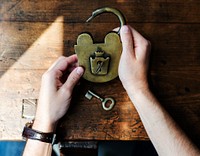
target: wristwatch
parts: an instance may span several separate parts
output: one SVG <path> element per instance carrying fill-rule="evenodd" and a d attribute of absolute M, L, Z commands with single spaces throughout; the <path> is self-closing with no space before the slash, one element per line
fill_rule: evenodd
<path fill-rule="evenodd" d="M 43 142 L 54 144 L 56 139 L 56 134 L 52 133 L 54 132 L 49 133 L 45 133 L 37 130 L 32 129 L 33 120 L 32 122 L 28 122 L 25 126 L 22 133 L 22 137 L 28 139 L 37 140 Z"/>

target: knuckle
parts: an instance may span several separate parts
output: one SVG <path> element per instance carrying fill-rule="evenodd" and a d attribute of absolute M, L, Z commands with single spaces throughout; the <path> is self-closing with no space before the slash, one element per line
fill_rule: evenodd
<path fill-rule="evenodd" d="M 71 88 L 68 84 L 66 87 L 62 87 L 60 90 L 61 94 L 66 95 L 71 95 L 71 91 L 72 93 Z"/>
<path fill-rule="evenodd" d="M 78 81 L 80 76 L 78 74 L 74 73 L 69 77 L 68 76 L 69 81 L 71 85 L 71 86 L 75 86 Z"/>
<path fill-rule="evenodd" d="M 42 80 L 47 80 L 53 76 L 55 74 L 51 71 L 46 71 L 42 76 Z"/>
<path fill-rule="evenodd" d="M 141 44 L 143 48 L 141 49 L 146 50 L 147 50 L 151 48 L 151 42 L 149 40 L 143 39 L 141 42 Z"/>
<path fill-rule="evenodd" d="M 148 40 L 147 39 L 148 43 L 149 44 L 146 46 L 150 48 L 151 46 L 151 42 Z"/>
<path fill-rule="evenodd" d="M 145 39 L 141 42 L 144 42 L 142 44 L 146 47 L 150 46 L 149 45 L 149 41 Z"/>
<path fill-rule="evenodd" d="M 47 70 L 42 76 L 42 80 L 47 79 L 48 76 L 49 78 L 49 72 Z"/>
<path fill-rule="evenodd" d="M 63 61 L 67 59 L 67 57 L 63 56 L 59 56 L 59 59 L 58 57 L 57 62 Z"/>
<path fill-rule="evenodd" d="M 79 78 L 78 74 L 74 74 L 73 76 L 72 74 L 71 81 L 74 83 L 76 83 Z"/>
<path fill-rule="evenodd" d="M 59 56 L 59 58 L 57 59 L 61 60 L 67 58 L 63 56 Z"/>

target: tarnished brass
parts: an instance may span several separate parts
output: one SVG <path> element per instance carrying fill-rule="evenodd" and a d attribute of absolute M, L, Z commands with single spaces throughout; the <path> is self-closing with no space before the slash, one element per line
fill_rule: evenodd
<path fill-rule="evenodd" d="M 103 51 L 99 51 L 99 50 L 95 52 L 94 55 L 95 56 L 90 56 L 90 65 L 92 74 L 97 75 L 106 75 L 108 73 L 108 69 L 110 58 L 109 56 L 104 55 L 104 52 Z"/>
<path fill-rule="evenodd" d="M 76 55 L 77 54 L 79 62 L 79 65 L 84 67 L 85 68 L 85 72 L 83 76 L 88 81 L 100 83 L 109 81 L 117 77 L 118 75 L 118 67 L 121 54 L 122 50 L 122 46 L 119 35 L 115 32 L 111 32 L 106 35 L 106 36 L 104 40 L 104 43 L 94 43 L 92 37 L 87 33 L 83 33 L 78 36 L 77 41 L 77 45 L 74 46 L 75 50 Z M 98 15 L 105 12 L 110 12 L 116 14 L 119 19 L 121 24 L 120 27 L 125 24 L 125 21 L 122 14 L 117 10 L 112 8 L 109 8 L 105 7 L 107 8 L 102 8 L 95 11 L 94 11 L 92 15 L 87 21 L 88 22 Z M 120 30 L 121 29 L 119 29 L 118 34 Z"/>
<path fill-rule="evenodd" d="M 111 13 L 115 14 L 118 18 L 120 22 L 120 27 L 118 31 L 118 35 L 120 31 L 120 29 L 124 24 L 125 26 L 126 21 L 125 23 L 125 19 L 122 13 L 118 10 L 113 8 L 105 7 L 103 8 L 102 8 L 95 10 L 92 14 L 92 16 L 88 18 L 86 22 L 89 22 L 94 18 L 99 15 L 103 13 L 107 13 L 105 12 L 110 13 Z"/>
<path fill-rule="evenodd" d="M 84 34 L 79 35 L 78 39 L 77 40 L 77 44 L 75 47 L 75 51 L 78 56 L 79 64 L 79 65 L 84 67 L 85 68 L 85 72 L 83 76 L 86 80 L 93 82 L 106 82 L 111 80 L 117 77 L 118 75 L 118 66 L 121 54 L 122 48 L 122 47 L 119 36 L 117 33 L 110 33 L 106 35 L 105 39 L 105 43 L 93 44 L 93 40 L 89 34 L 84 33 Z M 105 56 L 97 57 L 93 57 L 99 52 L 96 50 L 100 48 L 103 49 L 107 55 L 105 58 Z M 100 67 L 101 72 L 100 70 L 99 72 L 97 66 L 98 67 L 100 62 L 104 62 L 103 63 Z"/>

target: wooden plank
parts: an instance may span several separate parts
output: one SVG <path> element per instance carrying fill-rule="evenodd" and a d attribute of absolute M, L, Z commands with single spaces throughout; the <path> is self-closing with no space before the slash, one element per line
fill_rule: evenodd
<path fill-rule="evenodd" d="M 43 66 L 39 60 L 54 59 L 60 55 L 63 54 L 68 56 L 74 53 L 74 49 L 73 47 L 76 43 L 77 36 L 82 32 L 89 31 L 94 37 L 96 42 L 102 42 L 107 32 L 115 27 L 115 24 L 111 23 L 104 23 L 102 28 L 99 24 L 94 23 L 94 24 L 85 25 L 77 23 L 78 24 L 65 24 L 63 30 L 56 29 L 59 34 L 64 37 L 60 37 L 53 32 L 49 31 L 50 35 L 45 35 L 45 31 L 47 28 L 52 26 L 51 23 L 43 23 L 39 22 L 35 23 L 25 22 L 23 24 L 23 29 L 18 29 L 22 24 L 19 22 L 2 22 L 0 25 L 1 42 L 0 61 L 0 70 L 6 70 L 22 56 L 32 45 L 34 46 L 31 50 L 31 54 L 26 54 L 31 56 L 34 55 L 34 57 L 28 57 L 24 61 L 33 65 L 34 63 L 35 69 L 46 69 L 48 66 Z M 170 70 L 182 70 L 186 71 L 192 69 L 198 72 L 200 63 L 199 59 L 200 59 L 199 53 L 200 47 L 199 41 L 200 39 L 200 24 L 141 24 L 129 23 L 133 26 L 148 38 L 152 43 L 153 47 L 151 60 L 152 66 L 151 64 L 152 70 Z M 17 69 L 25 69 L 32 68 L 34 67 L 23 66 L 18 65 Z M 53 23 L 61 26 L 62 26 L 61 20 L 60 22 Z M 44 42 L 45 39 L 48 39 L 48 42 Z M 43 57 L 42 59 L 40 53 L 42 53 Z M 42 39 L 38 39 L 43 35 Z M 56 55 L 58 50 L 59 55 Z M 60 43 L 58 43 L 58 39 Z M 39 42 L 43 42 L 42 44 Z"/>
<path fill-rule="evenodd" d="M 61 125 L 61 131 L 63 135 L 66 139 L 71 139 L 73 140 L 77 138 L 82 139 L 91 139 L 106 140 L 104 139 L 112 140 L 116 140 L 141 139 L 145 139 L 144 131 L 140 131 L 142 127 L 141 123 L 137 121 L 138 117 L 123 88 L 118 83 L 117 85 L 117 81 L 108 84 L 96 86 L 92 86 L 92 83 L 89 87 L 86 85 L 80 86 L 80 89 L 85 88 L 83 92 L 81 91 L 77 93 L 78 97 L 75 97 L 75 101 L 68 115 L 64 118 L 64 122 Z M 156 93 L 164 106 L 183 128 L 194 140 L 199 134 L 199 128 L 198 124 L 194 124 L 199 122 L 199 111 L 200 105 L 199 93 L 198 91 L 200 87 L 190 86 L 189 90 L 193 90 L 191 94 L 183 85 L 194 83 L 198 86 L 199 80 L 195 81 L 181 77 L 181 82 L 179 77 L 177 77 L 178 73 L 176 75 L 172 74 L 167 74 L 162 80 L 162 76 L 157 76 L 160 78 L 160 82 L 155 82 L 155 85 L 159 85 Z M 83 93 L 89 88 L 101 93 L 105 96 L 111 96 L 115 98 L 117 102 L 116 106 L 111 113 L 107 113 L 102 110 L 100 106 L 93 106 L 94 102 L 88 101 L 84 99 L 84 95 L 80 95 Z M 100 105 L 98 99 L 95 103 L 95 105 Z M 153 76 L 151 77 L 154 81 L 157 78 Z M 107 90 L 108 87 L 111 90 Z M 114 90 L 110 88 L 115 88 Z M 132 128 L 132 124 L 134 125 Z"/>
<path fill-rule="evenodd" d="M 64 122 L 61 125 L 61 138 L 70 139 L 74 140 L 77 138 L 90 140 L 94 139 L 101 140 L 118 140 L 141 139 L 147 139 L 147 137 L 141 122 L 137 113 L 135 109 L 130 101 L 118 79 L 116 79 L 108 83 L 100 84 L 95 84 L 84 81 L 81 82 L 81 86 L 76 90 L 76 94 L 72 103 L 71 109 L 68 115 L 64 118 Z M 101 96 L 106 97 L 112 97 L 116 100 L 116 104 L 113 110 L 108 112 L 103 110 L 100 102 L 96 99 L 88 100 L 84 97 L 84 93 L 86 93 L 88 89 L 90 89 L 101 94 Z"/>
<path fill-rule="evenodd" d="M 200 48 L 200 13 L 199 15 L 200 2 L 196 0 L 185 2 L 179 0 L 175 1 L 171 0 L 133 1 L 123 0 L 113 1 L 81 1 L 62 1 L 58 0 L 46 1 L 34 1 L 26 0 L 24 1 L 2 1 L 0 9 L 0 106 L 0 139 L 21 139 L 21 132 L 24 124 L 27 120 L 21 118 L 22 109 L 21 107 L 23 99 L 37 99 L 39 93 L 40 81 L 42 73 L 49 67 L 56 58 L 63 54 L 67 56 L 74 53 L 73 47 L 76 42 L 78 34 L 86 31 L 91 32 L 97 42 L 103 41 L 105 34 L 109 31 L 118 26 L 118 20 L 112 15 L 106 14 L 92 21 L 92 23 L 85 24 L 85 20 L 90 16 L 93 10 L 102 6 L 111 6 L 119 9 L 123 12 L 127 19 L 129 24 L 133 26 L 152 42 L 152 52 L 150 66 L 150 80 L 152 89 L 155 93 L 162 104 L 189 136 L 197 143 L 200 139 L 200 124 L 199 126 L 200 118 Z M 59 129 L 62 138 L 74 140 L 141 140 L 148 139 L 147 135 L 136 111 L 129 99 L 119 80 L 120 79 L 116 79 L 108 83 L 102 84 L 95 84 L 82 80 L 80 86 L 74 93 L 73 101 L 68 114 L 64 117 Z M 115 108 L 110 112 L 103 111 L 98 100 L 89 101 L 83 97 L 88 88 L 105 97 L 113 97 L 117 102 Z"/>
<path fill-rule="evenodd" d="M 44 71 L 42 70 L 8 70 L 0 79 L 0 87 L 1 85 L 0 92 L 0 139 L 3 140 L 22 140 L 21 135 L 23 128 L 24 124 L 29 120 L 26 119 L 22 119 L 22 105 L 23 99 L 34 99 L 38 98 L 38 94 L 40 86 L 40 82 L 41 76 Z"/>
<path fill-rule="evenodd" d="M 134 1 L 124 0 L 126 1 L 118 0 L 102 1 L 100 2 L 96 0 L 92 1 L 91 0 L 77 1 L 70 0 L 66 1 L 55 0 L 49 1 L 36 1 L 27 0 L 23 1 L 3 1 L 1 4 L 0 16 L 0 20 L 9 21 L 29 21 L 36 22 L 40 21 L 45 22 L 52 22 L 59 16 L 64 16 L 67 23 L 83 23 L 91 14 L 94 10 L 103 6 L 108 6 L 112 7 L 117 8 L 123 12 L 129 22 L 149 23 L 157 23 L 161 22 L 170 23 L 199 23 L 200 19 L 199 9 L 200 7 L 200 2 L 197 0 L 189 1 L 175 0 L 164 0 L 138 1 Z M 118 22 L 117 19 L 112 16 L 108 15 L 102 15 L 102 18 L 98 18 L 97 20 L 94 20 L 94 22 Z"/>
<path fill-rule="evenodd" d="M 55 59 L 63 53 L 63 28 L 62 17 L 58 17 L 54 23 L 42 24 L 44 23 L 23 23 L 23 24 L 19 22 L 15 23 L 7 22 L 0 22 L 0 32 L 1 36 L 0 40 L 1 44 L 0 51 L 0 70 L 5 71 L 10 68 L 15 63 L 15 69 L 47 69 Z"/>
<path fill-rule="evenodd" d="M 193 124 L 199 121 L 199 104 L 200 76 L 198 71 L 200 70 L 199 53 L 200 26 L 196 24 L 136 24 L 132 23 L 138 30 L 151 40 L 153 46 L 150 70 L 152 84 L 154 91 L 162 102 L 164 106 L 172 115 L 191 137 L 195 137 L 199 138 L 199 126 Z M 39 22 L 36 23 L 24 22 L 23 29 L 18 29 L 22 24 L 19 22 L 2 22 L 1 41 L 1 54 L 5 51 L 4 57 L 1 57 L 1 64 L 0 68 L 1 72 L 1 98 L 9 107 L 18 101 L 17 109 L 19 114 L 22 99 L 27 98 L 38 98 L 40 79 L 42 74 L 58 56 L 63 54 L 70 55 L 73 53 L 73 46 L 79 33 L 83 31 L 90 31 L 99 42 L 104 36 L 104 28 L 95 23 L 90 25 L 76 24 L 65 24 L 62 32 L 58 28 L 58 33 L 64 33 L 64 39 L 64 45 L 55 41 L 60 39 L 50 32 L 53 37 L 52 41 L 43 43 L 42 40 L 49 40 L 49 35 L 45 35 L 46 31 L 52 24 Z M 65 133 L 61 134 L 66 139 L 98 139 L 102 140 L 106 139 L 113 140 L 122 139 L 120 140 L 137 139 L 148 139 L 139 118 L 139 117 L 118 80 L 117 79 L 108 84 L 96 85 L 83 81 L 81 87 L 81 92 L 76 92 L 75 101 L 71 109 L 68 116 L 65 117 L 65 121 L 61 126 Z M 98 100 L 87 101 L 84 97 L 84 93 L 86 93 L 87 89 L 91 89 L 99 93 L 104 96 L 111 96 L 115 98 L 117 102 L 115 109 L 110 113 L 105 113 L 102 109 Z M 9 118 L 9 123 L 6 119 L 2 119 L 4 126 L 4 130 L 12 130 L 10 123 L 14 120 L 14 116 Z M 113 28 L 116 24 L 108 23 L 102 23 L 108 30 Z M 19 123 L 26 121 L 18 114 L 18 118 Z M 4 114 L 5 105 L 1 104 L 2 113 Z M 62 25 L 61 20 L 54 23 L 58 25 Z M 1 138 L 6 138 L 7 133 L 3 133 Z M 17 138 L 20 138 L 20 132 L 18 129 Z M 8 137 L 13 138 L 16 133 Z M 9 60 L 6 64 L 5 59 Z M 78 105 L 75 102 L 80 101 Z M 188 118 L 187 122 L 184 117 Z M 121 93 L 119 97 L 117 93 Z M 52 51 L 49 53 L 49 48 Z M 90 116 L 87 115 L 90 111 Z M 19 126 L 23 127 L 23 124 Z M 189 131 L 191 129 L 194 131 Z"/>
<path fill-rule="evenodd" d="M 1 22 L 0 32 L 1 36 L 0 59 L 0 100 L 0 120 L 1 124 L 0 131 L 0 139 L 18 140 L 23 138 L 21 136 L 24 124 L 29 120 L 25 119 L 22 119 L 22 105 L 23 99 L 38 99 L 41 77 L 45 70 L 62 54 L 63 48 L 63 23 L 57 22 L 63 19 L 58 17 L 57 21 L 54 23 L 49 23 L 48 26 L 44 24 L 40 25 L 38 24 L 33 26 L 30 24 L 26 25 L 25 30 L 22 23 L 7 23 Z"/>

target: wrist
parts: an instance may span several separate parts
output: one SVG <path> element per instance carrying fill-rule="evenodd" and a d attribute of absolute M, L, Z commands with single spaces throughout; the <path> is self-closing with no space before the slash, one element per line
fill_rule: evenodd
<path fill-rule="evenodd" d="M 148 83 L 142 82 L 143 83 L 138 83 L 136 84 L 132 83 L 127 85 L 123 85 L 125 89 L 128 94 L 129 95 L 135 98 L 135 97 L 139 96 L 137 95 L 145 92 L 150 92 L 149 88 Z"/>
<path fill-rule="evenodd" d="M 48 121 L 43 121 L 39 119 L 36 118 L 34 121 L 32 128 L 39 131 L 47 133 L 50 132 L 54 132 L 56 128 L 56 123 L 52 123 Z"/>
<path fill-rule="evenodd" d="M 148 113 L 144 110 L 154 109 L 155 110 L 159 107 L 158 104 L 159 104 L 157 100 L 150 90 L 149 88 L 144 88 L 139 90 L 135 93 L 131 92 L 132 91 L 127 92 L 129 96 L 129 97 L 137 110 L 137 111 L 141 113 L 141 112 L 145 112 Z M 149 102 L 150 101 L 152 102 Z"/>
<path fill-rule="evenodd" d="M 146 95 L 151 93 L 151 92 L 148 86 L 139 87 L 135 88 L 137 87 L 133 87 L 129 86 L 126 90 L 128 95 L 129 95 L 130 98 L 134 103 L 139 100 L 140 102 L 140 98 L 142 98 L 143 96 L 147 96 Z"/>
<path fill-rule="evenodd" d="M 54 144 L 56 140 L 55 141 L 56 137 L 56 134 L 53 132 L 45 132 L 43 131 L 45 130 L 41 131 L 37 129 L 33 128 L 33 121 L 26 123 L 25 127 L 24 128 L 22 133 L 22 137 L 27 140 L 28 139 L 41 141 L 42 142 Z"/>
<path fill-rule="evenodd" d="M 42 107 L 37 107 L 36 115 L 32 126 L 33 129 L 38 130 L 44 132 L 54 132 L 56 128 L 57 123 L 52 121 L 50 114 L 50 113 L 45 112 L 42 110 L 46 110 L 41 108 Z M 41 106 L 40 102 L 38 106 Z"/>

